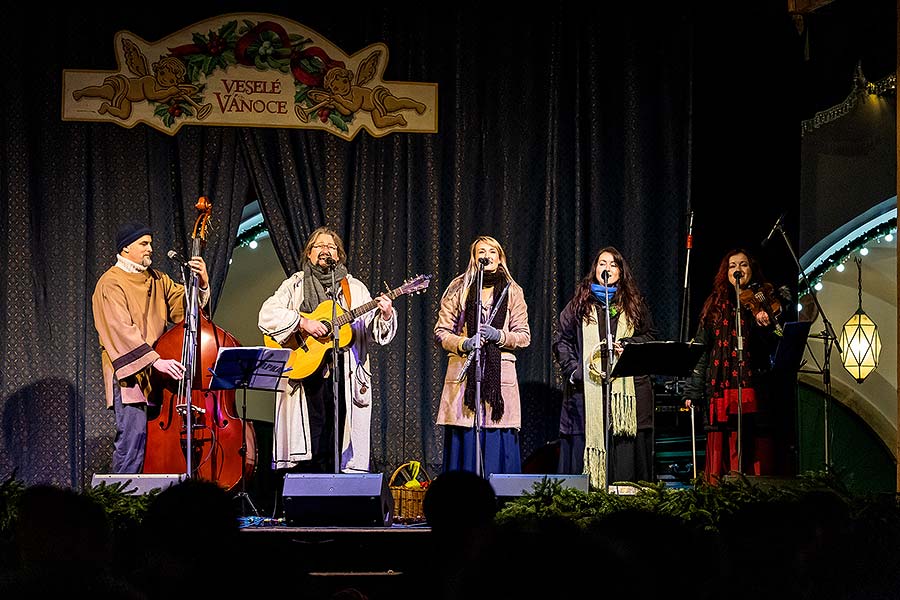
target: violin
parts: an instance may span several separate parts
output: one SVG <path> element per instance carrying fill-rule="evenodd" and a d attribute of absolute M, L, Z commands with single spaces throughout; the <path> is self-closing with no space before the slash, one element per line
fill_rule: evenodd
<path fill-rule="evenodd" d="M 770 322 L 774 323 L 777 335 L 781 335 L 782 331 L 780 320 L 782 310 L 782 306 L 776 296 L 774 287 L 769 283 L 757 284 L 759 283 L 753 283 L 740 291 L 740 302 L 743 307 L 748 309 L 755 315 L 762 311 L 769 315 Z"/>

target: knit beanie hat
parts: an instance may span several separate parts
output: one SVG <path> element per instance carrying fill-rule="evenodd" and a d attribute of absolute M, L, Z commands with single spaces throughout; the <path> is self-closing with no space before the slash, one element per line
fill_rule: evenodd
<path fill-rule="evenodd" d="M 132 222 L 121 225 L 116 236 L 116 249 L 118 254 L 124 248 L 145 235 L 150 235 L 151 231 L 149 227 L 141 223 Z"/>

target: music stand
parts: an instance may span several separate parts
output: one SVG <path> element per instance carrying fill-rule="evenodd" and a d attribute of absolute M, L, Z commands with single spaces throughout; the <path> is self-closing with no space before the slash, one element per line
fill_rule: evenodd
<path fill-rule="evenodd" d="M 782 336 L 777 345 L 773 365 L 775 371 L 798 373 L 802 365 L 802 359 L 811 327 L 813 321 L 799 321 L 784 323 Z"/>
<path fill-rule="evenodd" d="M 772 422 L 779 425 L 790 424 L 791 430 L 783 428 L 779 430 L 780 437 L 790 439 L 788 448 L 795 446 L 798 433 L 797 426 L 797 374 L 803 372 L 810 372 L 801 370 L 806 361 L 804 357 L 812 321 L 785 322 L 782 329 L 782 335 L 777 345 L 772 364 L 771 388 L 776 398 L 782 398 L 786 401 L 773 403 L 772 411 L 794 411 L 789 413 L 776 414 Z M 792 455 L 792 462 L 788 465 L 794 470 L 798 468 L 797 457 Z M 790 456 L 787 452 L 783 456 Z"/>
<path fill-rule="evenodd" d="M 613 368 L 611 374 L 613 378 L 642 375 L 666 375 L 684 377 L 689 376 L 698 362 L 704 350 L 702 345 L 688 342 L 668 341 L 649 341 L 627 343 Z"/>
<path fill-rule="evenodd" d="M 703 345 L 689 342 L 657 340 L 645 342 L 634 342 L 626 344 L 611 372 L 612 377 L 621 377 L 645 375 L 664 375 L 680 377 L 686 377 L 691 375 L 705 349 Z M 694 476 L 696 480 L 696 439 L 693 403 L 691 409 L 691 426 L 692 456 Z"/>
<path fill-rule="evenodd" d="M 235 498 L 241 498 L 244 516 L 246 516 L 245 502 L 249 505 L 256 517 L 260 516 L 246 489 L 246 478 L 242 470 L 246 467 L 247 446 L 246 441 L 246 389 L 269 391 L 277 391 L 291 353 L 291 349 L 258 346 L 256 347 L 223 347 L 219 349 L 215 364 L 210 370 L 213 376 L 210 385 L 210 389 L 217 390 L 243 389 L 242 418 L 242 443 L 241 448 L 242 464 L 241 491 Z"/>

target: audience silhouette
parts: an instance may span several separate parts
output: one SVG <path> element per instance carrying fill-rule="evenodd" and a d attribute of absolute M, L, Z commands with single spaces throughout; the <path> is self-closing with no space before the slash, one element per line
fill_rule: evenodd
<path fill-rule="evenodd" d="M 133 582 L 149 599 L 166 598 L 173 596 L 232 594 L 246 587 L 245 578 L 240 571 L 239 534 L 240 526 L 238 509 L 230 494 L 216 483 L 192 477 L 167 488 L 153 498 L 149 505 L 141 526 L 142 555 L 137 567 L 130 575 Z"/>
<path fill-rule="evenodd" d="M 428 596 L 442 600 L 568 597 L 588 593 L 604 597 L 650 598 L 687 595 L 698 600 L 740 600 L 753 598 L 828 599 L 900 598 L 900 524 L 895 497 L 859 503 L 832 491 L 823 490 L 738 505 L 715 521 L 687 521 L 679 516 L 633 507 L 576 519 L 566 514 L 536 511 L 533 517 L 497 520 L 498 499 L 488 480 L 468 471 L 446 471 L 432 481 L 422 502 L 430 537 L 419 569 L 403 573 L 390 599 L 420 598 L 424 583 Z M 333 585 L 317 585 L 301 565 L 292 565 L 290 555 L 282 561 L 264 552 L 247 552 L 251 545 L 241 544 L 240 521 L 233 495 L 213 482 L 190 478 L 151 497 L 136 537 L 123 545 L 102 506 L 89 495 L 49 485 L 29 486 L 17 497 L 13 523 L 0 564 L 0 598 L 40 598 L 78 592 L 93 598 L 148 600 L 176 597 L 266 595 L 290 586 L 294 598 L 380 600 L 388 589 L 380 585 L 350 586 L 336 578 Z"/>
<path fill-rule="evenodd" d="M 142 595 L 113 570 L 112 533 L 104 508 L 89 497 L 65 488 L 43 484 L 26 488 L 18 500 L 12 540 L 13 550 L 12 562 L 0 584 L 0 598 L 42 598 L 72 593 L 74 589 L 90 598 L 140 599 Z"/>
<path fill-rule="evenodd" d="M 497 543 L 494 520 L 498 507 L 495 493 L 489 482 L 471 471 L 455 470 L 441 473 L 430 483 L 423 500 L 423 510 L 427 524 L 431 527 L 432 545 L 428 570 L 438 577 L 438 582 L 433 587 L 433 593 L 446 600 L 460 598 L 480 598 L 487 583 L 481 575 L 494 561 L 492 557 Z"/>

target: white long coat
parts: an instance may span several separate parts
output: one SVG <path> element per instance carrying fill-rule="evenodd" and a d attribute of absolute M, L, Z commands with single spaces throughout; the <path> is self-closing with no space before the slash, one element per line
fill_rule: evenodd
<path fill-rule="evenodd" d="M 352 321 L 353 340 L 341 353 L 344 363 L 344 397 L 352 400 L 346 413 L 341 444 L 341 472 L 365 472 L 369 471 L 370 453 L 372 388 L 368 352 L 370 343 L 387 344 L 395 337 L 397 326 L 396 310 L 388 321 L 383 320 L 380 311 L 376 308 Z M 299 381 L 284 378 L 276 399 L 273 468 L 287 468 L 312 458 L 310 434 L 305 395 Z M 303 271 L 294 274 L 283 282 L 275 293 L 263 303 L 259 313 L 258 325 L 263 334 L 269 335 L 282 344 L 296 330 L 300 317 L 299 308 L 303 301 Z M 373 299 L 364 283 L 348 275 L 352 309 L 369 302 Z M 348 310 L 342 294 L 339 305 Z"/>

